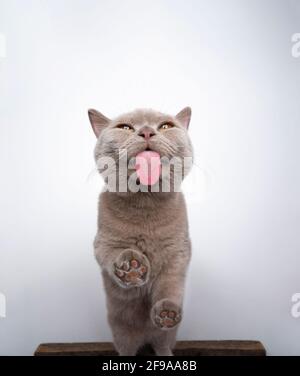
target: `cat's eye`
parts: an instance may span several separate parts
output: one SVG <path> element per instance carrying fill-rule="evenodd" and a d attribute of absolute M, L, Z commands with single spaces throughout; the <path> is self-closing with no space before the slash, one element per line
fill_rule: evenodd
<path fill-rule="evenodd" d="M 164 123 L 159 126 L 159 130 L 167 130 L 174 127 L 174 124 L 170 122 L 166 122 Z"/>
<path fill-rule="evenodd" d="M 123 123 L 125 124 L 119 124 L 118 123 L 117 128 L 122 129 L 128 131 L 133 131 L 134 129 L 131 125 L 127 124 Z"/>

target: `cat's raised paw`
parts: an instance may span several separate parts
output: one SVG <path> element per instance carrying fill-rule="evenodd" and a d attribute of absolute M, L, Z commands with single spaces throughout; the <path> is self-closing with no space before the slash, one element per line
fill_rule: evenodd
<path fill-rule="evenodd" d="M 132 287 L 136 287 L 144 285 L 148 279 L 150 269 L 150 265 L 147 257 L 140 252 L 133 250 L 124 250 L 119 256 L 114 264 L 114 275 L 117 282 L 120 286 L 125 288 Z"/>
<path fill-rule="evenodd" d="M 182 311 L 180 307 L 169 299 L 162 299 L 156 303 L 153 307 L 151 311 L 151 316 L 152 320 L 156 326 L 163 330 L 171 329 L 179 324 L 181 320 L 182 316 Z"/>

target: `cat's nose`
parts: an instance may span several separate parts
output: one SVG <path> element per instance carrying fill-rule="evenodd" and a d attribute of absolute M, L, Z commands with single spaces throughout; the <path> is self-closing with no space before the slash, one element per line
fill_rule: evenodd
<path fill-rule="evenodd" d="M 138 135 L 146 139 L 147 140 L 151 138 L 151 137 L 155 135 L 155 131 L 152 129 L 148 127 L 144 127 L 146 128 L 142 128 L 139 132 Z"/>

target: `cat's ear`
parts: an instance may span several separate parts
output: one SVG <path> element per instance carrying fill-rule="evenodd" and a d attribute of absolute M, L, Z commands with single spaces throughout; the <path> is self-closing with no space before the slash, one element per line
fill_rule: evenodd
<path fill-rule="evenodd" d="M 91 123 L 93 130 L 97 138 L 98 138 L 102 130 L 109 124 L 110 120 L 111 119 L 109 119 L 99 112 L 93 109 L 89 109 L 88 111 L 89 119 Z"/>
<path fill-rule="evenodd" d="M 188 129 L 191 117 L 192 111 L 190 107 L 185 107 L 184 109 L 179 112 L 176 116 L 176 119 L 187 129 Z"/>

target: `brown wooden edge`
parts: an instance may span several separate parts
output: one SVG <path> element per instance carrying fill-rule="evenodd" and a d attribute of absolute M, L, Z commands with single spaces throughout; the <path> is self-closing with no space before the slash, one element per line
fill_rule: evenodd
<path fill-rule="evenodd" d="M 258 341 L 223 340 L 221 341 L 177 341 L 175 348 L 173 351 L 175 356 L 266 356 L 266 351 L 262 343 Z M 91 342 L 92 343 L 45 343 L 39 345 L 34 354 L 36 356 L 116 356 L 117 354 L 112 343 L 108 342 L 95 343 Z M 153 351 L 149 346 L 142 349 L 139 353 L 139 355 L 153 355 Z"/>

